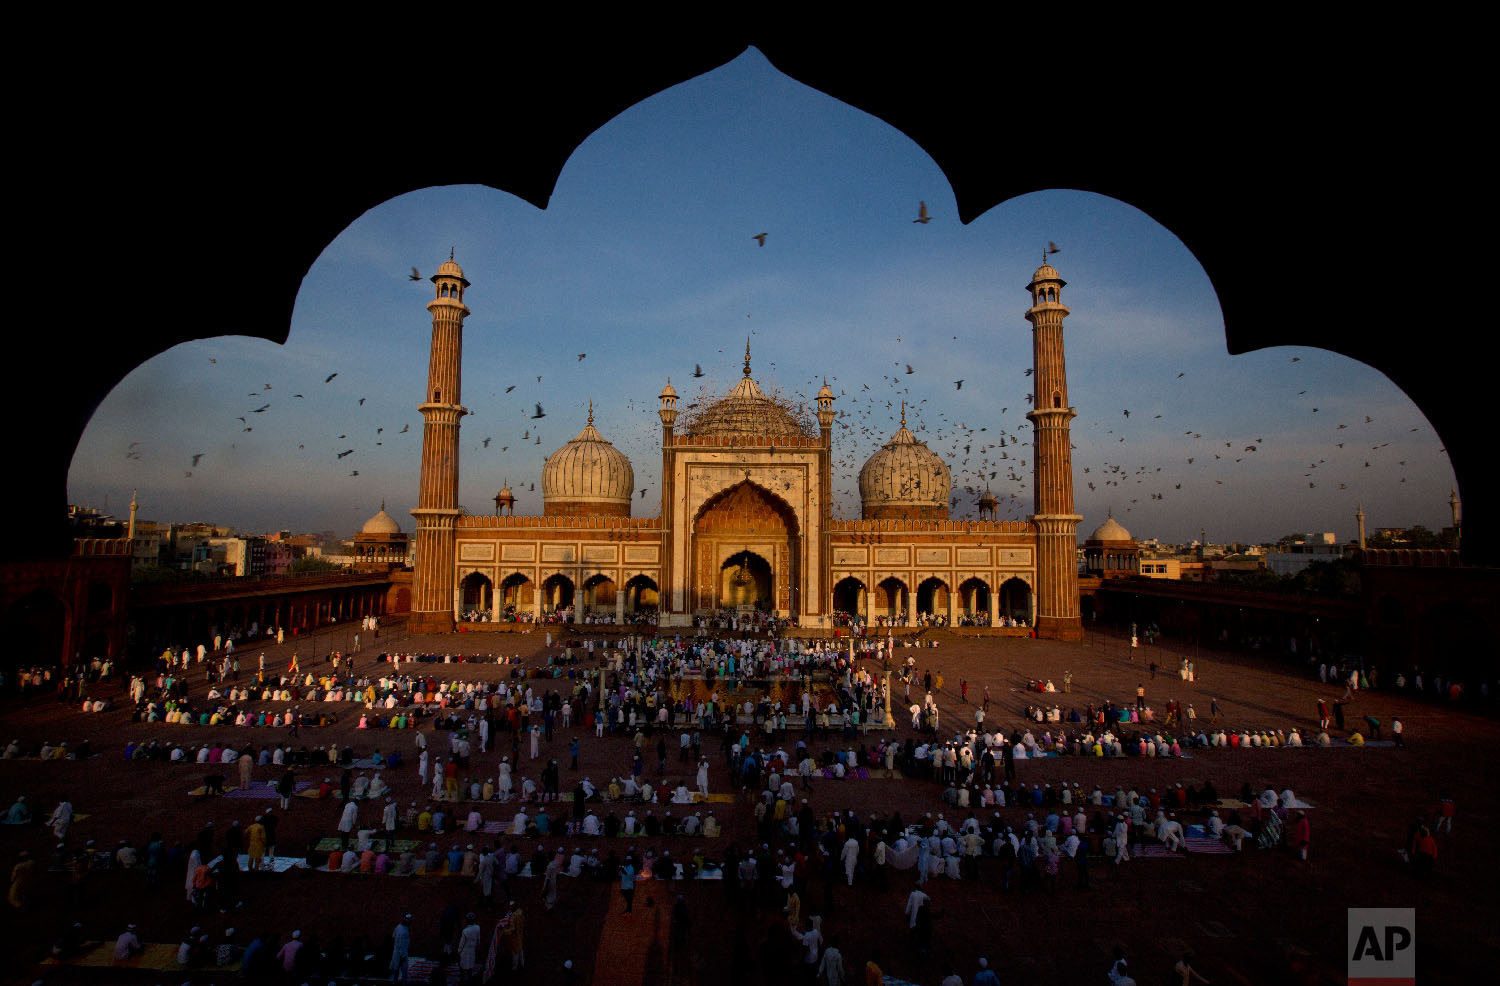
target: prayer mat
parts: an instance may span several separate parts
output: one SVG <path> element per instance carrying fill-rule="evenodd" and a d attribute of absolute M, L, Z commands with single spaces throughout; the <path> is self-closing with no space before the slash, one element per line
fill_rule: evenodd
<path fill-rule="evenodd" d="M 1223 841 L 1209 837 L 1200 837 L 1188 835 L 1183 840 L 1188 853 L 1219 854 L 1234 854 L 1234 849 Z"/>
<path fill-rule="evenodd" d="M 1137 848 L 1130 848 L 1130 855 L 1135 858 L 1184 858 L 1184 854 L 1171 851 L 1160 845 L 1143 845 Z"/>
<path fill-rule="evenodd" d="M 374 769 L 382 769 L 387 765 L 383 763 L 376 764 L 373 759 L 368 758 L 353 761 L 350 765 L 352 769 L 361 769 L 365 770 Z"/>
<path fill-rule="evenodd" d="M 143 943 L 143 952 L 128 959 L 116 960 L 114 956 L 115 942 L 111 941 L 97 946 L 78 956 L 60 961 L 48 957 L 43 964 L 95 967 L 139 968 L 159 971 L 188 972 L 177 961 L 178 944 Z M 223 967 L 204 967 L 204 973 L 211 969 L 227 973 L 239 969 L 241 965 L 237 962 L 232 965 Z"/>
<path fill-rule="evenodd" d="M 844 779 L 869 779 L 870 775 L 868 769 L 863 767 L 858 767 L 851 769 L 846 768 L 846 774 Z M 820 774 L 823 779 L 836 779 L 834 771 L 832 767 L 826 767 L 821 769 Z"/>
<path fill-rule="evenodd" d="M 248 788 L 234 788 L 226 787 L 225 797 L 240 799 L 279 799 L 279 794 L 276 789 L 276 783 L 268 781 L 252 782 Z M 294 794 L 298 794 L 302 791 L 312 786 L 312 781 L 300 781 L 296 783 Z"/>
<path fill-rule="evenodd" d="M 1369 747 L 1393 747 L 1397 744 L 1392 740 L 1367 740 L 1362 744 L 1354 744 L 1342 739 L 1333 739 L 1331 745 L 1334 747 L 1348 747 L 1353 748 L 1358 746 Z"/>
<path fill-rule="evenodd" d="M 480 831 L 485 834 L 502 834 L 510 827 L 508 823 L 504 823 L 499 821 L 486 821 Z"/>
<path fill-rule="evenodd" d="M 305 858 L 289 856 L 287 857 L 278 856 L 274 857 L 262 857 L 262 869 L 255 872 L 266 872 L 283 873 L 291 869 L 304 869 L 308 868 Z M 239 867 L 242 873 L 250 873 L 249 857 L 246 853 L 238 856 Z M 211 867 L 220 863 L 224 857 L 220 856 L 209 863 Z"/>
<path fill-rule="evenodd" d="M 188 792 L 189 796 L 197 798 L 208 797 L 206 786 L 200 786 Z M 239 789 L 232 785 L 225 785 L 223 788 L 223 794 L 214 796 L 227 796 Z"/>
<path fill-rule="evenodd" d="M 457 986 L 460 979 L 460 970 L 456 961 L 450 963 L 439 972 L 439 961 L 423 958 L 409 957 L 407 981 L 434 984 L 441 983 L 447 986 Z"/>
<path fill-rule="evenodd" d="M 384 838 L 371 839 L 371 846 L 376 852 L 387 851 L 396 854 L 407 851 L 415 851 L 421 844 L 420 840 L 408 839 L 401 839 L 389 840 L 389 846 Z M 342 851 L 343 846 L 340 837 L 325 837 L 319 841 L 315 848 L 317 852 L 326 853 L 337 850 Z M 351 849 L 355 844 L 355 840 L 351 838 L 350 843 Z"/>

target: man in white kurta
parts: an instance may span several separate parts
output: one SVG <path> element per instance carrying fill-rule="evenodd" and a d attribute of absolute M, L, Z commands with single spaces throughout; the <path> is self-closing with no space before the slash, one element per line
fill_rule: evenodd
<path fill-rule="evenodd" d="M 845 843 L 839 855 L 846 873 L 847 884 L 852 887 L 859 854 L 859 844 L 857 840 L 851 837 Z"/>

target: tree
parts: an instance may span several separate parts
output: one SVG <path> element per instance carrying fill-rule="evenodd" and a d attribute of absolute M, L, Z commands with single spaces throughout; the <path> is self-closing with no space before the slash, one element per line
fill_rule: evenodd
<path fill-rule="evenodd" d="M 296 575 L 311 574 L 322 574 L 342 571 L 342 566 L 317 556 L 307 555 L 292 562 L 288 569 L 288 574 Z"/>

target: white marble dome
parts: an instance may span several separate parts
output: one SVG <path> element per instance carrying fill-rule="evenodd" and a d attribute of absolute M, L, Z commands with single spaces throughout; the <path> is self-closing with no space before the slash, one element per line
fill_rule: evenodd
<path fill-rule="evenodd" d="M 574 504 L 597 504 L 602 512 L 617 513 L 622 506 L 628 514 L 634 487 L 633 469 L 627 457 L 601 436 L 593 424 L 592 408 L 590 408 L 588 423 L 577 436 L 547 459 L 542 476 L 542 487 L 545 509 L 565 501 Z"/>
<path fill-rule="evenodd" d="M 1132 535 L 1126 529 L 1113 518 L 1111 513 L 1103 524 L 1096 528 L 1088 539 L 1095 541 L 1133 541 Z"/>
<path fill-rule="evenodd" d="M 401 530 L 398 523 L 387 513 L 383 501 L 380 511 L 366 522 L 361 529 L 361 534 L 372 535 L 387 535 L 398 534 Z"/>
<path fill-rule="evenodd" d="M 903 510 L 946 518 L 951 490 L 951 472 L 941 456 L 931 450 L 907 429 L 903 410 L 901 427 L 886 444 L 869 458 L 860 471 L 859 482 L 863 516 L 868 518 Z"/>

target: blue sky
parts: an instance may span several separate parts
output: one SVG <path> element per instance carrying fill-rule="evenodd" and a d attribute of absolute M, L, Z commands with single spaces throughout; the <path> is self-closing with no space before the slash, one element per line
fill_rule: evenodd
<path fill-rule="evenodd" d="M 518 491 L 518 512 L 540 512 L 543 459 L 579 432 L 592 397 L 597 428 L 633 460 L 640 516 L 659 512 L 657 395 L 668 375 L 686 403 L 736 382 L 748 333 L 757 381 L 809 399 L 826 374 L 843 413 L 835 440 L 836 515 L 858 516 L 857 468 L 895 430 L 901 398 L 913 403 L 908 425 L 950 462 L 958 516 L 969 516 L 986 481 L 1001 499 L 1003 516 L 1021 519 L 1031 510 L 1027 284 L 1049 239 L 1062 248 L 1051 260 L 1063 275 L 1070 396 L 1074 405 L 1075 494 L 1085 534 L 1112 512 L 1138 538 L 1266 541 L 1292 531 L 1332 531 L 1349 540 L 1361 500 L 1370 526 L 1447 525 L 1452 468 L 1426 418 L 1382 373 L 1327 351 L 1284 347 L 1230 358 L 1217 299 L 1200 265 L 1173 234 L 1133 207 L 1096 194 L 1053 189 L 1010 200 L 963 227 L 945 176 L 914 142 L 882 122 L 781 75 L 753 48 L 734 62 L 635 105 L 601 128 L 573 153 L 546 211 L 486 186 L 446 186 L 407 194 L 368 211 L 329 245 L 305 277 L 285 347 L 240 336 L 185 343 L 139 367 L 101 405 L 73 457 L 69 500 L 122 513 L 137 488 L 145 519 L 219 521 L 245 530 L 356 530 L 381 504 L 411 531 L 430 331 L 431 274 L 452 248 L 472 284 L 464 340 L 461 502 L 473 513 L 489 513 L 502 480 Z M 912 223 L 925 200 L 933 222 Z"/>

